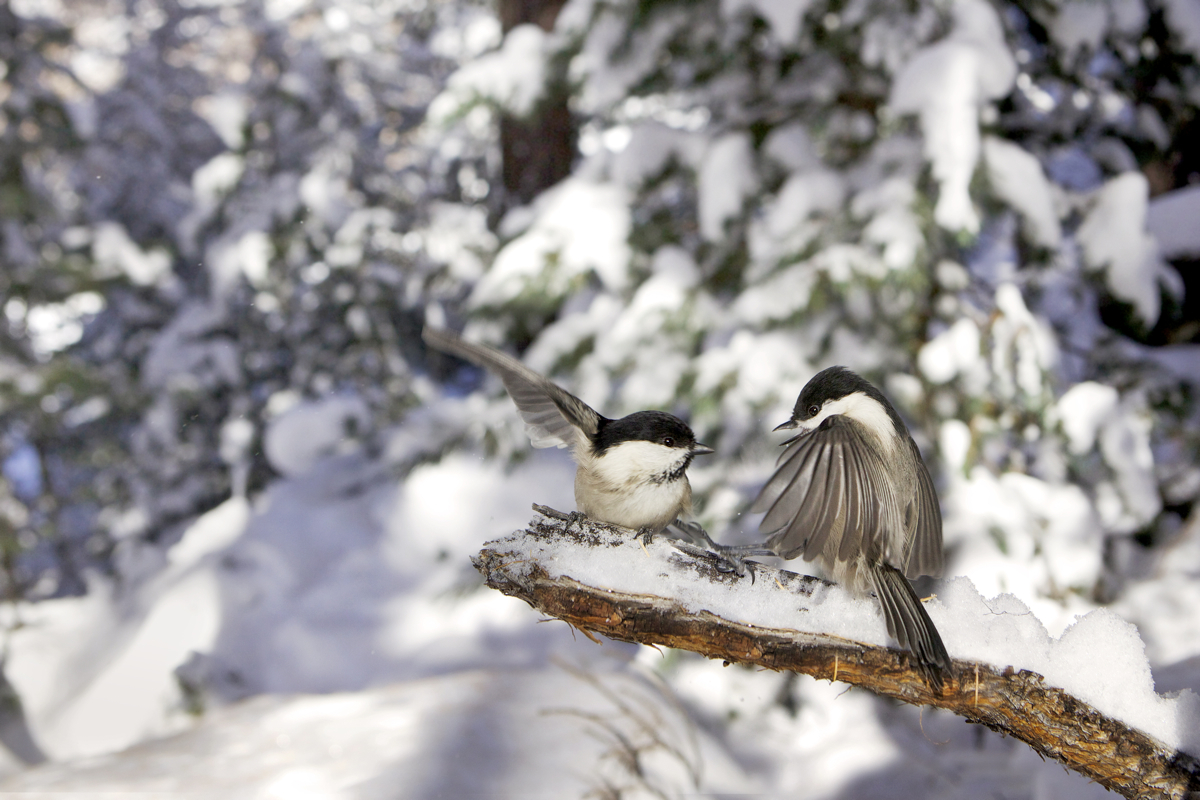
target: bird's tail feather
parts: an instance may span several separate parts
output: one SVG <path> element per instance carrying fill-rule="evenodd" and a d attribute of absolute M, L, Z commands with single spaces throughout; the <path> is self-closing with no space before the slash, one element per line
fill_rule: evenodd
<path fill-rule="evenodd" d="M 901 646 L 914 654 L 920 663 L 921 670 L 934 690 L 940 693 L 945 676 L 953 673 L 951 660 L 937 630 L 912 586 L 900 571 L 885 564 L 878 564 L 872 571 L 876 592 L 883 608 L 887 630 Z"/>

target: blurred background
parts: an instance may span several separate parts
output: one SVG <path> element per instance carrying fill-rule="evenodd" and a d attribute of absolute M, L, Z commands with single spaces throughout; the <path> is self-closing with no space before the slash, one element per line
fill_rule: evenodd
<path fill-rule="evenodd" d="M 988 730 L 830 684 L 581 637 L 483 586 L 468 557 L 529 521 L 531 502 L 573 509 L 571 464 L 563 452 L 533 451 L 508 396 L 481 371 L 424 349 L 418 333 L 427 320 L 510 351 L 609 416 L 655 407 L 683 416 L 718 454 L 692 466 L 697 518 L 720 542 L 754 541 L 758 518 L 745 512 L 774 463 L 778 434 L 802 385 L 820 368 L 844 363 L 882 387 L 908 422 L 936 479 L 944 510 L 948 576 L 966 575 L 984 595 L 1015 594 L 1056 637 L 1080 615 L 1104 605 L 1138 626 L 1159 692 L 1200 688 L 1200 118 L 1200 7 L 1192 0 L 688 0 L 13 0 L 0 6 L 0 618 L 0 771 L 7 791 L 243 792 L 246 797 L 678 797 L 689 796 L 1085 798 L 1104 790 Z"/>

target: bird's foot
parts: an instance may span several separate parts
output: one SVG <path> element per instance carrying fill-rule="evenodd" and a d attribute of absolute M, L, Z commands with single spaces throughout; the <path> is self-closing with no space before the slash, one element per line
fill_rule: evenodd
<path fill-rule="evenodd" d="M 728 546 L 717 544 L 700 527 L 699 531 L 703 536 L 704 546 L 683 541 L 673 541 L 675 547 L 695 555 L 713 557 L 717 571 L 724 574 L 735 574 L 740 577 L 750 576 L 752 583 L 756 581 L 756 569 L 758 562 L 748 560 L 750 556 L 775 555 L 760 546 Z"/>
<path fill-rule="evenodd" d="M 749 572 L 752 584 L 756 581 L 755 568 L 757 562 L 748 561 L 745 557 L 727 552 L 723 548 L 712 553 L 716 558 L 716 567 L 719 572 L 726 574 L 735 574 L 739 577 L 745 577 Z"/>
<path fill-rule="evenodd" d="M 644 549 L 652 542 L 654 537 L 660 529 L 653 528 L 648 526 L 645 526 L 638 529 L 633 538 L 641 543 Z"/>

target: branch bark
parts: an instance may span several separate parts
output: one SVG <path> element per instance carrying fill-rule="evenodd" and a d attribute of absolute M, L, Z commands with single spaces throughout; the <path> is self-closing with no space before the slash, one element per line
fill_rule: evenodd
<path fill-rule="evenodd" d="M 713 659 L 805 674 L 819 679 L 838 680 L 909 703 L 947 709 L 968 720 L 1022 740 L 1043 756 L 1050 757 L 1127 798 L 1178 798 L 1200 800 L 1200 760 L 1166 746 L 1143 733 L 1105 715 L 1031 671 L 955 659 L 956 678 L 947 681 L 940 695 L 933 693 L 903 651 L 851 641 L 830 635 L 760 627 L 689 609 L 677 599 L 649 592 L 619 592 L 599 585 L 578 570 L 575 577 L 561 573 L 560 563 L 586 563 L 589 552 L 636 547 L 629 531 L 588 520 L 570 522 L 565 514 L 535 505 L 540 513 L 525 530 L 487 544 L 473 561 L 489 587 L 521 599 L 544 614 L 565 621 L 595 640 L 594 632 L 616 640 L 688 650 Z M 763 566 L 757 570 L 757 581 L 777 583 L 787 602 L 813 595 L 823 580 Z M 694 581 L 730 582 L 739 579 L 718 571 L 713 558 L 675 551 L 670 558 L 674 567 L 694 572 Z"/>

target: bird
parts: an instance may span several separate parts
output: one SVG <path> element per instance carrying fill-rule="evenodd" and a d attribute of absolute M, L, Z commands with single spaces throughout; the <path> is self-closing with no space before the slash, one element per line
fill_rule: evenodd
<path fill-rule="evenodd" d="M 568 448 L 576 464 L 574 491 L 578 515 L 634 530 L 645 544 L 670 526 L 686 535 L 692 526 L 681 522 L 692 511 L 692 491 L 686 472 L 696 456 L 714 453 L 713 449 L 697 442 L 692 429 L 680 418 L 657 410 L 639 411 L 617 419 L 607 418 L 570 393 L 507 354 L 493 348 L 465 340 L 449 330 L 425 326 L 422 337 L 429 346 L 494 372 L 502 381 L 522 417 L 534 448 Z"/>
<path fill-rule="evenodd" d="M 859 595 L 873 594 L 879 599 L 888 633 L 917 658 L 919 669 L 938 693 L 946 675 L 953 675 L 953 666 L 940 635 L 908 579 L 924 576 L 940 577 L 944 564 L 942 520 L 938 498 L 929 471 L 903 420 L 882 392 L 856 373 L 839 365 L 817 372 L 800 392 L 790 419 L 774 429 L 798 432 L 787 441 L 774 471 L 751 506 L 751 513 L 766 512 L 758 529 L 769 536 L 761 544 L 718 546 L 717 554 L 727 567 L 744 575 L 747 556 L 801 557 L 820 566 L 833 580 Z"/>

